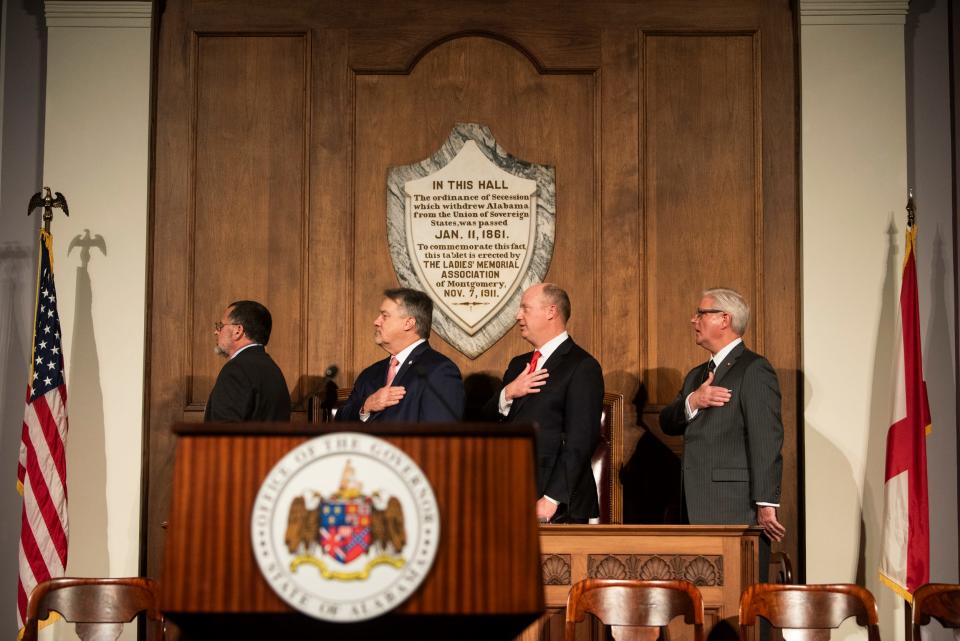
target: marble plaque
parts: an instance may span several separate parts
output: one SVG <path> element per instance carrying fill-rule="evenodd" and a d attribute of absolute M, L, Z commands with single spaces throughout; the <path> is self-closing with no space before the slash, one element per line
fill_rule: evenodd
<path fill-rule="evenodd" d="M 387 224 L 391 258 L 401 285 L 426 291 L 434 301 L 433 329 L 470 359 L 479 356 L 512 327 L 523 289 L 544 280 L 553 252 L 555 224 L 555 185 L 553 168 L 518 160 L 500 147 L 486 126 L 460 122 L 434 156 L 414 164 L 389 168 L 387 184 Z"/>

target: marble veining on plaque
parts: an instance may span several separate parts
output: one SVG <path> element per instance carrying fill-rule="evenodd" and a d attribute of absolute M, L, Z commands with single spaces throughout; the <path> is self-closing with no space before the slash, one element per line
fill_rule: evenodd
<path fill-rule="evenodd" d="M 555 228 L 555 175 L 553 167 L 534 164 L 515 158 L 498 145 L 489 128 L 476 123 L 458 123 L 440 149 L 426 160 L 389 169 L 387 183 L 387 231 L 392 261 L 401 285 L 426 291 L 435 302 L 433 327 L 444 339 L 470 358 L 476 358 L 503 336 L 513 325 L 523 289 L 544 279 L 552 257 Z"/>
<path fill-rule="evenodd" d="M 700 587 L 707 586 L 723 586 L 723 556 L 683 555 L 629 555 L 599 554 L 588 556 L 587 577 L 593 578 L 656 580 L 671 580 L 684 579 Z"/>

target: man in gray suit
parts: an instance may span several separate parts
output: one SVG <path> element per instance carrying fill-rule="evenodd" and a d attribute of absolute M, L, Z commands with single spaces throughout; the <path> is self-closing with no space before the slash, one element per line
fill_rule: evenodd
<path fill-rule="evenodd" d="M 664 433 L 684 436 L 682 484 L 687 517 L 691 524 L 759 524 L 773 541 L 781 541 L 786 530 L 777 517 L 781 491 L 783 429 L 780 414 L 781 397 L 776 375 L 768 360 L 745 348 L 742 338 L 749 320 L 749 307 L 740 294 L 730 289 L 710 289 L 704 291 L 692 321 L 697 344 L 710 352 L 711 358 L 688 374 L 677 398 L 660 413 L 660 423 Z"/>

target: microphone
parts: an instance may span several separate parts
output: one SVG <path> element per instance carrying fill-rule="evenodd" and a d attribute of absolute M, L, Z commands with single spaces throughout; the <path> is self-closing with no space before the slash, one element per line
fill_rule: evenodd
<path fill-rule="evenodd" d="M 318 417 L 322 422 L 330 422 L 333 418 L 337 402 L 337 386 L 333 379 L 337 374 L 340 368 L 335 364 L 330 364 L 324 371 L 318 386 L 317 391 L 313 397 L 320 401 L 318 409 L 320 416 L 311 416 L 310 419 L 315 421 Z M 315 410 L 310 414 L 316 414 Z"/>
<path fill-rule="evenodd" d="M 417 364 L 413 368 L 417 377 L 423 380 L 428 390 L 439 400 L 446 411 L 450 414 L 452 421 L 457 421 L 457 418 L 460 414 L 456 412 L 446 399 L 436 388 L 429 379 L 426 367 L 421 364 Z"/>

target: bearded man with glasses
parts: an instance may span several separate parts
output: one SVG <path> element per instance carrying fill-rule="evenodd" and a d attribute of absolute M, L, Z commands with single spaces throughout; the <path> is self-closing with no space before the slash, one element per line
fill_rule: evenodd
<path fill-rule="evenodd" d="M 281 370 L 265 350 L 272 328 L 272 318 L 268 308 L 255 301 L 242 300 L 231 303 L 224 311 L 220 321 L 214 323 L 214 334 L 216 338 L 215 352 L 228 359 L 218 376 L 205 407 L 204 421 L 235 422 L 290 421 L 290 401 L 289 390 Z"/>

